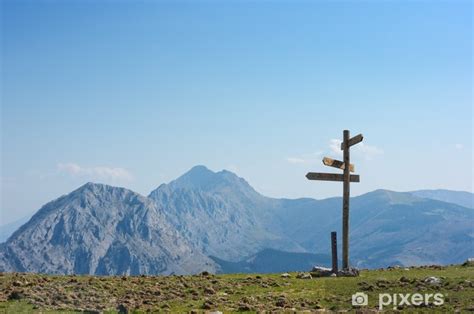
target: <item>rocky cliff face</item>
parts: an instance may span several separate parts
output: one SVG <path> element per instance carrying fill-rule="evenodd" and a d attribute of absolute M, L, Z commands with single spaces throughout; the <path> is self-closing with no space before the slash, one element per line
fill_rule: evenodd
<path fill-rule="evenodd" d="M 42 208 L 4 244 L 0 254 L 0 271 L 24 271 L 48 273 L 107 274 L 152 274 L 187 273 L 203 270 L 214 270 L 214 263 L 191 246 L 167 221 L 162 210 L 151 200 L 129 190 L 98 184 L 89 183 L 71 193 L 49 203 Z"/>

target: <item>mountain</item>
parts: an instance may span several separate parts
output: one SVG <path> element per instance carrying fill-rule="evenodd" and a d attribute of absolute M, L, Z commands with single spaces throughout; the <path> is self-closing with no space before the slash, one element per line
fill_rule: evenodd
<path fill-rule="evenodd" d="M 350 209 L 350 251 L 352 263 L 358 266 L 371 268 L 397 264 L 403 265 L 444 264 L 460 262 L 471 256 L 474 242 L 474 212 L 470 209 L 454 204 L 416 197 L 410 193 L 403 193 L 384 190 L 378 190 L 351 199 Z M 273 223 L 277 224 L 282 234 L 297 242 L 310 252 L 330 253 L 330 231 L 338 231 L 339 243 L 341 243 L 341 213 L 342 201 L 339 197 L 319 201 L 308 199 L 297 200 L 298 206 L 294 207 L 294 201 L 287 201 L 278 209 Z"/>
<path fill-rule="evenodd" d="M 0 271 L 23 271 L 44 273 L 107 274 L 152 274 L 189 273 L 202 270 L 215 270 L 214 262 L 192 248 L 165 219 L 162 209 L 149 199 L 129 190 L 105 185 L 88 183 L 77 190 L 45 205 L 24 225 L 11 236 L 0 248 Z"/>
<path fill-rule="evenodd" d="M 265 223 L 265 217 L 270 215 L 278 200 L 270 199 L 259 194 L 243 179 L 228 171 L 213 172 L 203 166 L 196 166 L 182 176 L 168 184 L 164 184 L 150 193 L 149 197 L 161 208 L 166 208 L 165 214 L 173 227 L 195 247 L 206 254 L 229 260 L 239 260 L 245 255 L 253 254 L 265 248 L 282 249 L 288 251 L 302 252 L 306 249 L 290 239 L 282 236 Z"/>
<path fill-rule="evenodd" d="M 419 197 L 437 200 L 455 204 L 465 207 L 470 208 L 474 208 L 474 194 L 469 192 L 463 191 L 454 191 L 448 190 L 439 189 L 435 190 L 421 190 L 409 192 L 412 194 Z"/>
<path fill-rule="evenodd" d="M 279 251 L 272 249 L 265 249 L 249 257 L 237 262 L 226 261 L 216 257 L 210 256 L 220 267 L 220 273 L 279 273 L 286 272 L 307 271 L 316 265 L 331 267 L 331 257 L 326 254 L 300 253 Z"/>
<path fill-rule="evenodd" d="M 25 271 L 51 273 L 128 274 L 171 274 L 194 273 L 206 270 L 217 272 L 236 271 L 275 271 L 308 264 L 330 254 L 330 231 L 337 231 L 339 251 L 341 247 L 341 197 L 318 200 L 309 198 L 293 199 L 275 199 L 260 195 L 243 179 L 228 171 L 213 172 L 203 166 L 197 166 L 175 180 L 160 186 L 145 197 L 126 189 L 90 183 L 67 195 L 45 205 L 4 243 L 0 244 L 0 271 Z M 377 190 L 351 199 L 350 224 L 350 256 L 352 265 L 370 268 L 392 265 L 450 264 L 462 262 L 472 255 L 474 240 L 474 210 L 459 205 L 406 193 Z"/>

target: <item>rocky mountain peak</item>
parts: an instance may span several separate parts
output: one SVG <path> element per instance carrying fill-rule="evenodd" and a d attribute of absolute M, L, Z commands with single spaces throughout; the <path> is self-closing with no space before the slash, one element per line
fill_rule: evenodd
<path fill-rule="evenodd" d="M 215 172 L 202 165 L 199 165 L 192 168 L 187 172 L 175 180 L 170 182 L 169 184 L 162 184 L 155 190 L 151 192 L 150 196 L 156 194 L 160 191 L 169 190 L 190 190 L 202 192 L 221 193 L 229 193 L 229 192 L 247 195 L 248 196 L 260 196 L 249 184 L 246 180 L 227 170 L 223 170 L 218 172 Z"/>

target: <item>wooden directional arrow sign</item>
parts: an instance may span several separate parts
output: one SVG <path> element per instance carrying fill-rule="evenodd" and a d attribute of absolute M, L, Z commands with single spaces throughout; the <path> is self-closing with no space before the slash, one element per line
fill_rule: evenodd
<path fill-rule="evenodd" d="M 310 180 L 335 181 L 344 181 L 343 176 L 342 174 L 328 173 L 320 173 L 310 172 L 306 174 L 306 178 Z M 359 175 L 350 175 L 350 182 L 360 182 L 360 178 Z"/>
<path fill-rule="evenodd" d="M 326 157 L 323 158 L 323 163 L 324 165 L 333 167 L 338 168 L 344 170 L 345 166 L 344 162 L 337 160 L 336 160 Z M 352 165 L 351 163 L 349 167 L 350 172 L 355 172 L 353 163 Z"/>
<path fill-rule="evenodd" d="M 350 147 L 362 141 L 363 139 L 363 135 L 361 134 L 359 134 L 349 139 L 348 143 L 348 147 Z M 341 150 L 345 149 L 344 148 L 344 142 L 342 142 L 341 145 Z"/>

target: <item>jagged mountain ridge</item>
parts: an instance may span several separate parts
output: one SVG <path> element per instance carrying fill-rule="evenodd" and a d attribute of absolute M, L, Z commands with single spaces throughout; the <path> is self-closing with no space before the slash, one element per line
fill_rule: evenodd
<path fill-rule="evenodd" d="M 294 200 L 268 198 L 259 194 L 243 179 L 228 171 L 213 172 L 198 165 L 176 180 L 160 186 L 146 197 L 125 189 L 89 184 L 44 206 L 33 218 L 10 237 L 0 248 L 0 270 L 33 271 L 37 272 L 110 274 L 131 273 L 195 273 L 203 270 L 220 271 L 220 266 L 206 256 L 212 256 L 223 261 L 237 262 L 246 256 L 256 255 L 267 248 L 283 251 L 329 254 L 329 231 L 340 231 L 341 198 L 317 200 L 307 198 Z M 393 264 L 413 264 L 461 262 L 472 254 L 469 250 L 473 243 L 472 227 L 474 220 L 472 209 L 444 202 L 417 197 L 411 194 L 380 190 L 351 198 L 351 262 L 361 267 L 378 267 Z M 265 269 L 265 265 L 251 265 L 255 269 Z M 270 259 L 256 259 L 268 264 Z"/>
<path fill-rule="evenodd" d="M 187 243 L 167 221 L 162 211 L 153 201 L 130 190 L 98 184 L 89 183 L 71 193 L 45 205 L 24 225 L 9 238 L 0 251 L 0 271 L 24 271 L 45 273 L 110 274 L 152 274 L 189 273 L 197 269 L 215 270 L 214 263 Z"/>

